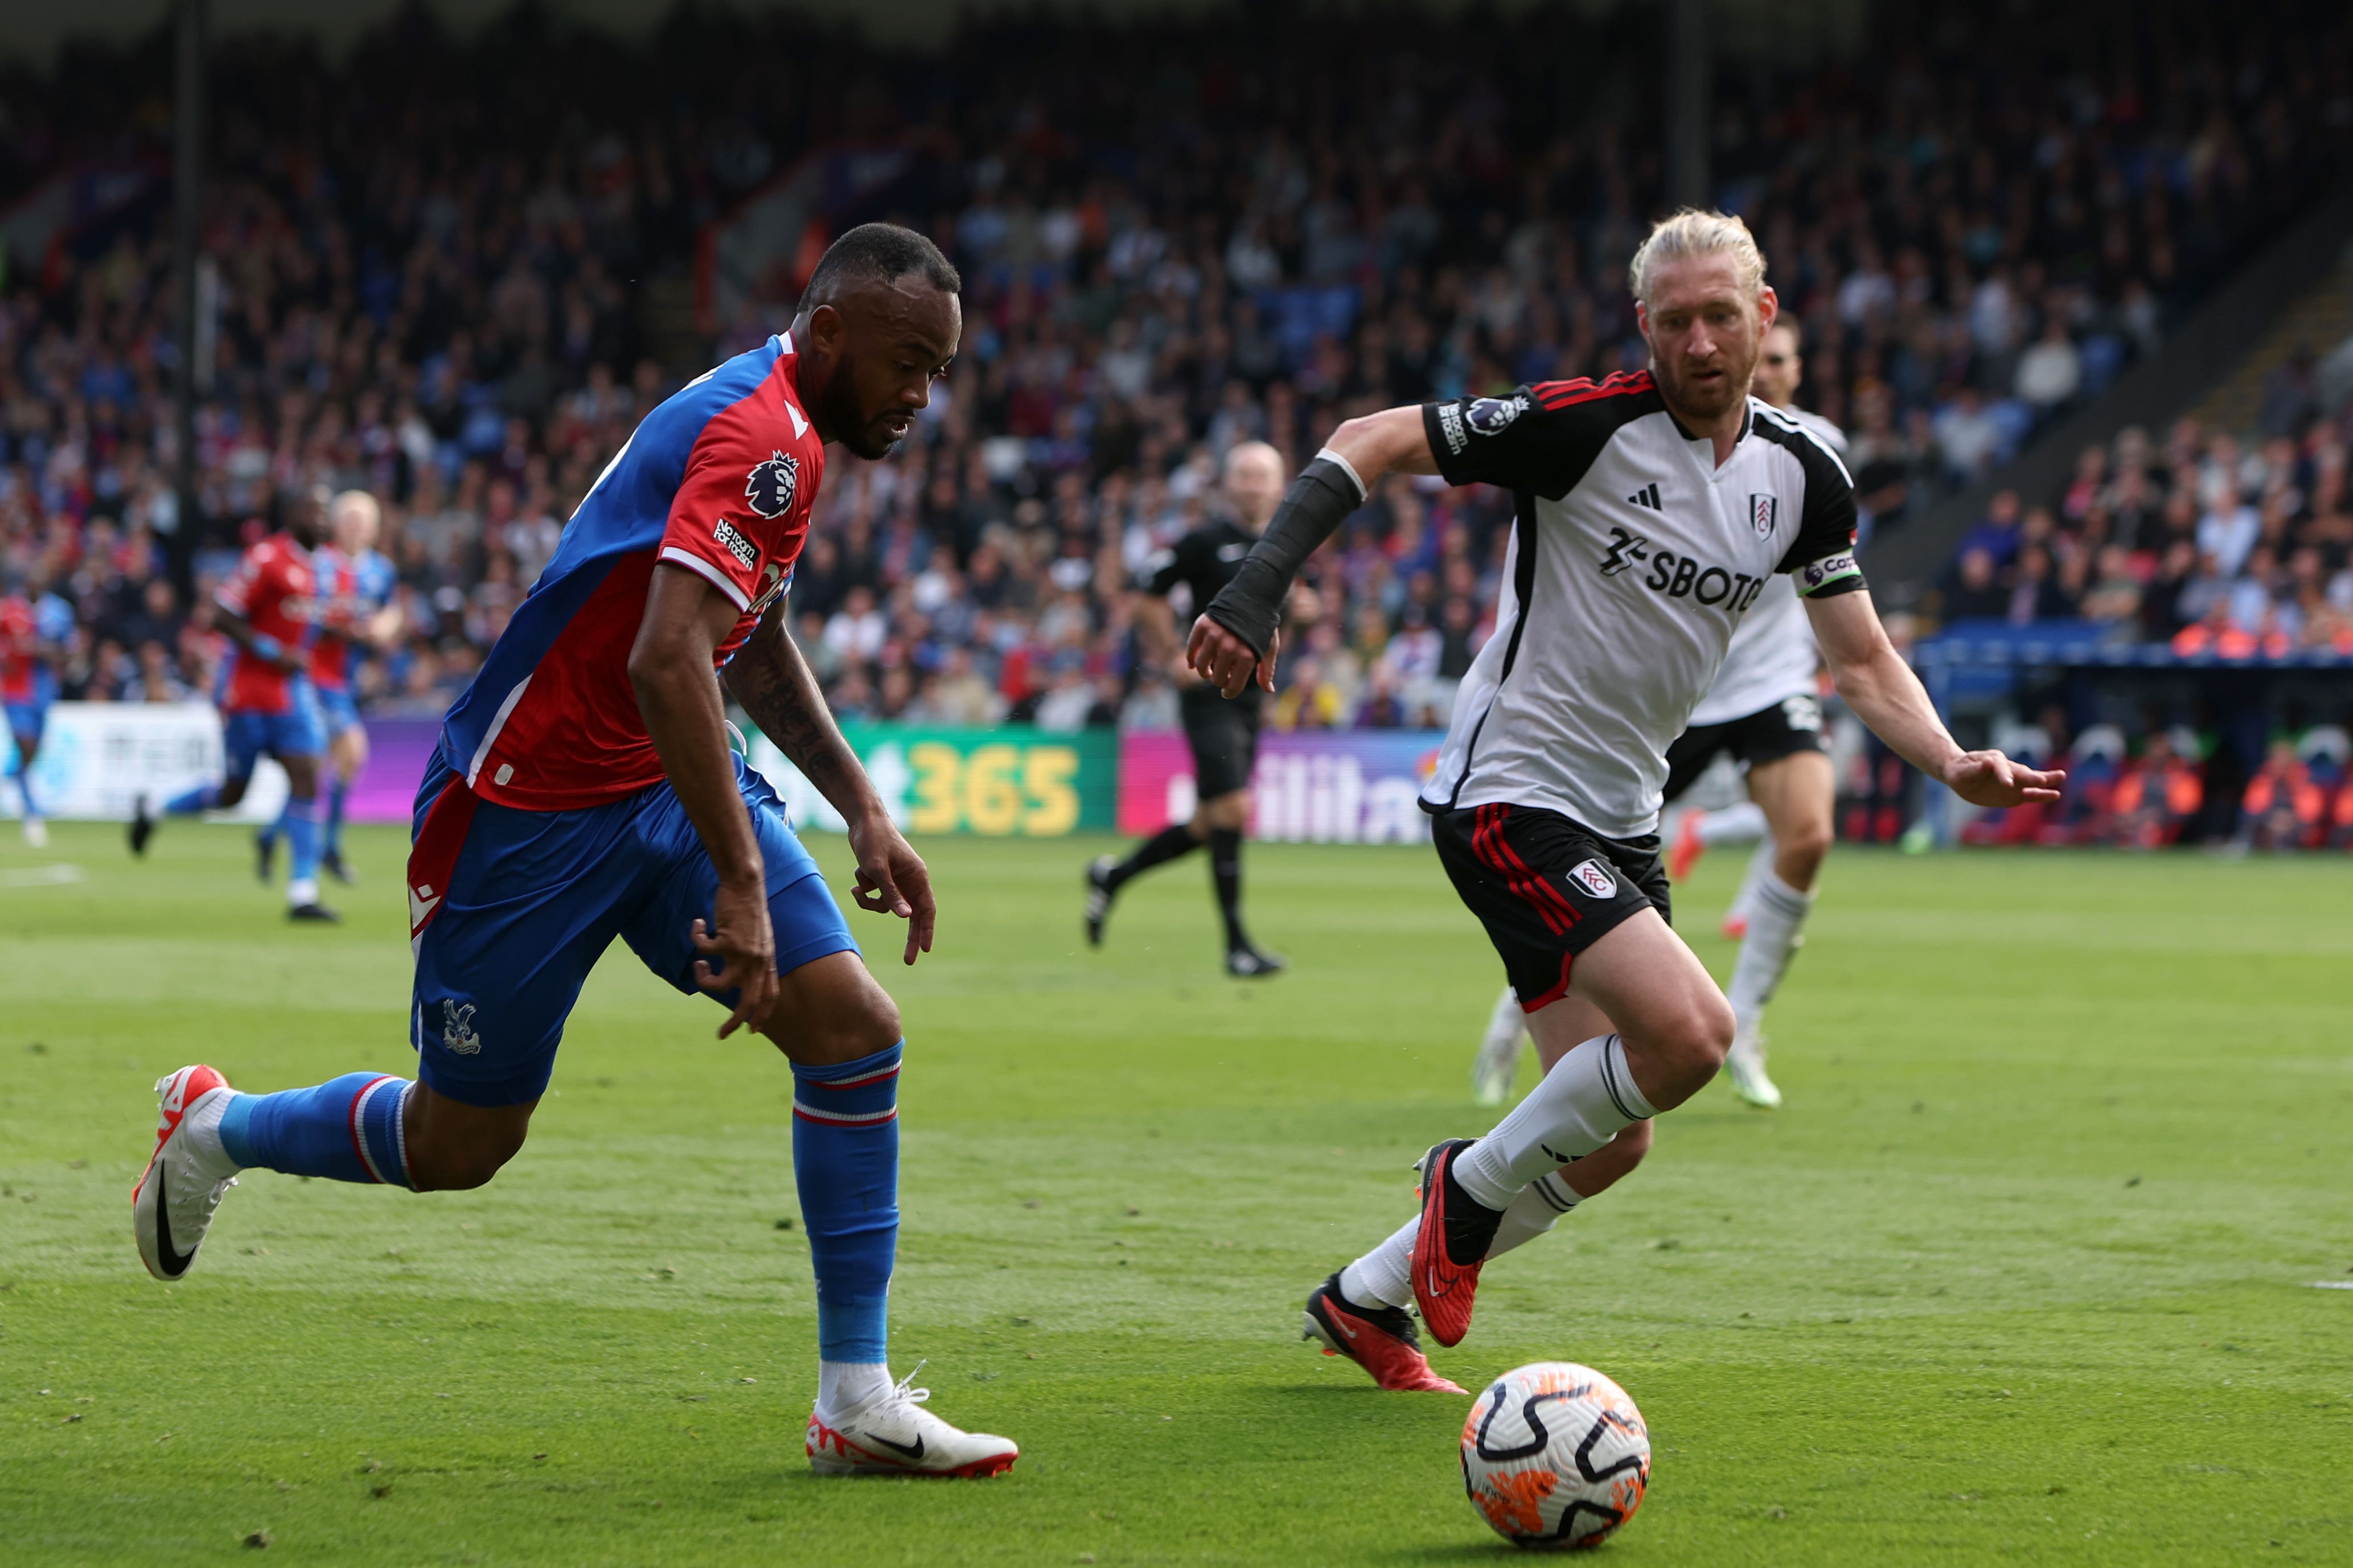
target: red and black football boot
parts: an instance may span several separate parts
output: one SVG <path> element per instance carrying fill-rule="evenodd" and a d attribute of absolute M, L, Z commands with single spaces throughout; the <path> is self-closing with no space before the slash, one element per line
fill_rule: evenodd
<path fill-rule="evenodd" d="M 1453 1177 L 1454 1161 L 1477 1140 L 1454 1139 L 1432 1146 L 1421 1163 L 1421 1216 L 1411 1258 L 1411 1280 L 1421 1318 L 1440 1345 L 1451 1347 L 1461 1342 L 1470 1325 L 1480 1271 L 1502 1217 L 1501 1210 L 1487 1207 L 1470 1196 Z"/>
<path fill-rule="evenodd" d="M 1346 1357 L 1356 1363 L 1384 1390 L 1468 1394 L 1467 1390 L 1434 1373 L 1419 1349 L 1412 1315 L 1397 1307 L 1360 1308 L 1340 1292 L 1336 1272 L 1307 1298 L 1303 1338 L 1322 1343 L 1324 1355 Z"/>

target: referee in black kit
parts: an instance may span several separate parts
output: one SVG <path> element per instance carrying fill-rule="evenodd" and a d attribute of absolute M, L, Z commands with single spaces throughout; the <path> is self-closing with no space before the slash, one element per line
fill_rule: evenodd
<path fill-rule="evenodd" d="M 1198 804 L 1189 821 L 1172 825 L 1139 845 L 1124 861 L 1105 855 L 1088 867 L 1085 922 L 1090 945 L 1100 945 L 1111 904 L 1130 879 L 1208 844 L 1225 936 L 1225 967 L 1237 977 L 1261 977 L 1282 972 L 1285 961 L 1250 942 L 1240 916 L 1240 857 L 1264 694 L 1254 684 L 1230 700 L 1180 664 L 1181 639 L 1166 596 L 1181 583 L 1190 590 L 1192 613 L 1198 613 L 1231 580 L 1282 499 L 1286 481 L 1280 454 L 1264 442 L 1247 442 L 1231 448 L 1225 463 L 1223 489 L 1230 515 L 1207 522 L 1155 554 L 1138 579 L 1139 627 L 1153 656 L 1176 669 L 1184 727 L 1195 763 Z"/>

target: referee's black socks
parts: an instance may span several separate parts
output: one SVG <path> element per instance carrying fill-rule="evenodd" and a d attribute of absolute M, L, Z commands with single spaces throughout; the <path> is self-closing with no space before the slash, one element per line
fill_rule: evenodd
<path fill-rule="evenodd" d="M 1112 868 L 1105 879 L 1114 891 L 1127 880 L 1145 870 L 1187 854 L 1199 847 L 1201 840 L 1194 837 L 1187 823 L 1172 825 L 1141 844 L 1127 858 Z"/>
<path fill-rule="evenodd" d="M 1212 828 L 1208 838 L 1213 877 L 1229 952 L 1250 946 L 1240 920 L 1240 849 L 1242 835 L 1238 829 Z"/>

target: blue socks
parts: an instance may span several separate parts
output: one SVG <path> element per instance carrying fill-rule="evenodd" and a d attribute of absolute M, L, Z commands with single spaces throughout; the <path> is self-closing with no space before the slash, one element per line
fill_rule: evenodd
<path fill-rule="evenodd" d="M 282 819 L 290 849 L 289 896 L 298 902 L 314 901 L 317 896 L 316 888 L 319 862 L 319 827 L 316 801 L 289 798 Z"/>
<path fill-rule="evenodd" d="M 221 791 L 221 785 L 208 784 L 188 790 L 165 802 L 163 809 L 166 816 L 185 816 L 197 815 L 214 808 L 217 804 Z"/>
<path fill-rule="evenodd" d="M 390 1075 L 350 1073 L 314 1087 L 265 1095 L 240 1094 L 231 1098 L 222 1116 L 218 1131 L 224 1150 L 237 1165 L 353 1183 L 390 1184 L 413 1189 L 401 1118 L 410 1083 Z"/>
<path fill-rule="evenodd" d="M 825 1362 L 881 1363 L 887 1359 L 887 1299 L 899 1220 L 896 1198 L 898 1155 L 895 1091 L 903 1043 L 862 1058 L 823 1068 L 795 1063 L 794 1167 L 817 1279 L 819 1354 Z"/>
<path fill-rule="evenodd" d="M 339 775 L 331 779 L 328 788 L 327 811 L 324 826 L 323 847 L 327 854 L 339 855 L 341 851 L 342 834 L 350 784 Z"/>

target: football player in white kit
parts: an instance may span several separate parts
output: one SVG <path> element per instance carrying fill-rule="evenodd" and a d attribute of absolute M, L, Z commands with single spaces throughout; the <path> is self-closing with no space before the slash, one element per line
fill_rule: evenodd
<path fill-rule="evenodd" d="M 1664 800 L 1672 805 L 1724 753 L 1743 769 L 1750 800 L 1716 811 L 1687 810 L 1666 861 L 1671 882 L 1683 882 L 1707 847 L 1756 844 L 1739 894 L 1725 918 L 1725 934 L 1744 942 L 1727 993 L 1737 1023 L 1725 1068 L 1737 1097 L 1762 1109 L 1777 1109 L 1783 1097 L 1767 1071 L 1761 1016 L 1800 941 L 1819 870 L 1832 841 L 1835 780 L 1823 742 L 1816 644 L 1790 578 L 1777 574 L 1736 629 L 1717 679 L 1692 714 L 1687 730 L 1669 749 Z M 1844 460 L 1848 442 L 1837 425 L 1793 405 L 1802 371 L 1801 335 L 1794 318 L 1783 315 L 1765 333 L 1751 391 Z M 1497 1107 L 1507 1101 L 1521 1052 L 1525 1017 L 1508 984 L 1497 1003 L 1472 1067 L 1473 1093 L 1479 1103 Z"/>
<path fill-rule="evenodd" d="M 1230 695 L 1254 678 L 1271 690 L 1281 607 L 1293 574 L 1386 472 L 1407 471 L 1508 488 L 1516 506 L 1497 628 L 1465 678 L 1450 734 L 1422 795 L 1442 866 L 1497 949 L 1529 1021 L 1546 1075 L 1484 1138 L 1443 1140 L 1421 1157 L 1419 1215 L 1309 1296 L 1305 1332 L 1392 1388 L 1450 1388 L 1420 1354 L 1409 1306 L 1444 1346 L 1467 1333 L 1483 1260 L 1548 1230 L 1559 1213 L 1630 1170 L 1648 1145 L 1649 1118 L 1692 1097 L 1721 1069 L 1736 1025 L 1723 993 L 1673 930 L 1656 829 L 1672 744 L 1718 674 L 1735 628 L 1777 574 L 1790 574 L 1842 699 L 1899 753 L 1966 799 L 1991 805 L 2055 799 L 2063 777 L 1958 746 L 1882 628 L 1853 557 L 1853 488 L 1835 456 L 1796 423 L 1748 395 L 1763 336 L 1778 310 L 1757 247 L 1739 219 L 1687 210 L 1656 226 L 1629 268 L 1651 372 L 1382 412 L 1347 421 L 1294 482 L 1260 542 L 1192 628 L 1189 663 Z"/>

